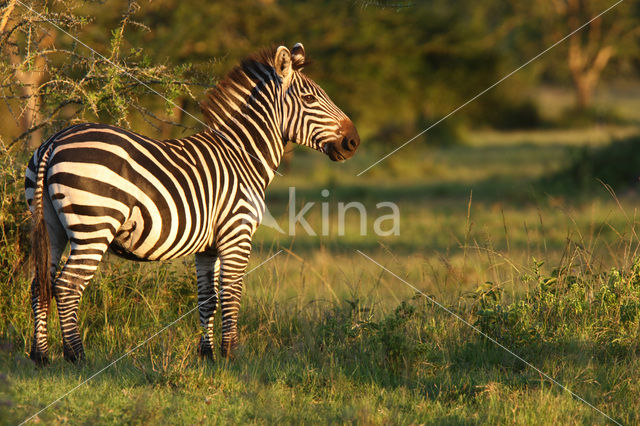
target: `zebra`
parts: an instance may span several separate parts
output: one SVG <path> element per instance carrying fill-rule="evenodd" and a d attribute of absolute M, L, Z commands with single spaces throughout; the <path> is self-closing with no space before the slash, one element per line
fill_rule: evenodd
<path fill-rule="evenodd" d="M 107 250 L 125 258 L 140 261 L 168 260 L 194 254 L 195 258 L 200 325 L 202 329 L 198 350 L 200 356 L 213 359 L 214 333 L 213 320 L 220 302 L 222 318 L 220 352 L 222 357 L 231 358 L 238 343 L 237 322 L 245 273 L 251 249 L 251 240 L 265 210 L 265 191 L 274 176 L 287 142 L 308 146 L 325 154 L 333 161 L 344 161 L 352 156 L 360 144 L 360 137 L 353 123 L 315 82 L 301 72 L 307 60 L 302 43 L 298 43 L 290 50 L 284 46 L 266 48 L 244 59 L 217 84 L 200 104 L 207 126 L 203 131 L 181 139 L 157 140 L 111 125 L 88 123 L 74 125 L 58 132 L 44 142 L 30 159 L 25 175 L 25 194 L 33 220 L 32 243 L 34 276 L 31 286 L 31 305 L 34 316 L 34 332 L 30 357 L 38 365 L 48 364 L 47 317 L 52 296 L 56 301 L 62 334 L 64 359 L 75 363 L 86 357 L 78 328 L 78 312 L 81 296 Z M 69 254 L 62 267 L 57 267 L 68 244 Z"/>

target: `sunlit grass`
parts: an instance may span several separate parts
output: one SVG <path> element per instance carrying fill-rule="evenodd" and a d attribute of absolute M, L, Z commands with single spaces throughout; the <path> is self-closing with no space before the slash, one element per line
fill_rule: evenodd
<path fill-rule="evenodd" d="M 413 148 L 359 178 L 353 176 L 377 158 L 366 151 L 354 161 L 338 165 L 315 153 L 296 155 L 289 174 L 276 179 L 268 194 L 268 207 L 278 223 L 288 230 L 288 187 L 296 185 L 298 208 L 307 201 L 317 203 L 305 217 L 316 232 L 322 229 L 322 202 L 329 203 L 330 231 L 326 236 L 309 236 L 299 225 L 293 237 L 262 226 L 256 234 L 250 269 L 280 249 L 284 252 L 246 277 L 240 321 L 240 347 L 236 360 L 204 362 L 195 355 L 199 331 L 197 310 L 40 415 L 40 420 L 56 423 L 208 423 L 230 422 L 348 423 L 512 423 L 523 424 L 606 423 L 606 418 L 497 347 L 356 252 L 360 250 L 474 325 L 484 315 L 479 326 L 580 396 L 623 423 L 637 423 L 640 417 L 637 345 L 639 293 L 634 285 L 611 287 L 619 299 L 598 299 L 616 271 L 629 278 L 637 255 L 637 194 L 632 190 L 614 197 L 604 189 L 578 197 L 570 192 L 546 193 L 534 184 L 539 177 L 566 164 L 566 144 L 525 141 L 511 145 L 488 132 L 466 146 L 436 149 Z M 88 361 L 77 367 L 62 361 L 60 335 L 55 314 L 50 322 L 52 365 L 37 370 L 26 357 L 32 335 L 26 275 L 2 282 L 0 292 L 8 317 L 2 320 L 0 358 L 0 419 L 8 424 L 22 421 L 197 305 L 193 258 L 164 263 L 136 264 L 109 257 L 85 293 L 79 315 Z M 400 236 L 359 235 L 359 217 L 352 211 L 347 218 L 345 236 L 337 236 L 336 203 L 362 200 L 368 211 L 367 229 L 371 231 L 378 201 L 395 201 L 400 209 Z M 564 284 L 536 293 L 547 278 Z M 538 331 L 526 339 L 529 325 Z M 331 190 L 328 198 L 320 195 L 323 188 Z"/>

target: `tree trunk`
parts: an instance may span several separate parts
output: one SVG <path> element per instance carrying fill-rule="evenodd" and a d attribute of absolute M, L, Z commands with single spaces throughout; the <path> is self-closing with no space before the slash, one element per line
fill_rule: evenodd
<path fill-rule="evenodd" d="M 593 91 L 593 88 L 590 84 L 585 74 L 579 74 L 574 76 L 574 84 L 576 91 L 576 105 L 577 109 L 583 111 L 587 109 L 590 105 Z"/>
<path fill-rule="evenodd" d="M 11 57 L 12 62 L 16 68 L 14 74 L 15 78 L 20 84 L 20 89 L 22 96 L 26 99 L 21 107 L 20 122 L 22 133 L 28 132 L 41 123 L 43 119 L 40 109 L 40 96 L 37 89 L 46 77 L 46 73 L 43 69 L 45 63 L 44 58 L 40 56 L 35 59 L 33 65 L 34 71 L 24 71 L 20 69 L 22 58 L 12 54 Z M 25 151 L 32 150 L 41 144 L 43 135 L 42 129 L 37 129 L 26 136 L 24 145 Z"/>
<path fill-rule="evenodd" d="M 613 53 L 613 46 L 604 46 L 599 49 L 591 61 L 585 52 L 586 49 L 580 44 L 578 36 L 574 35 L 570 42 L 568 61 L 571 74 L 576 92 L 576 107 L 580 110 L 584 110 L 591 105 L 592 95 L 601 75 L 602 71 L 605 67 Z"/>
<path fill-rule="evenodd" d="M 598 18 L 589 24 L 587 28 L 572 35 L 569 40 L 568 65 L 576 92 L 576 107 L 580 110 L 586 110 L 591 104 L 592 96 L 601 74 L 614 52 L 613 46 L 603 43 L 602 26 L 602 18 Z M 568 0 L 564 6 L 557 6 L 566 14 L 570 28 L 575 31 L 579 28 L 584 19 L 581 12 L 588 6 L 579 0 Z"/>
<path fill-rule="evenodd" d="M 42 123 L 44 119 L 41 112 L 41 99 L 39 91 L 39 86 L 47 79 L 46 62 L 45 57 L 41 55 L 32 57 L 32 65 L 28 67 L 25 64 L 25 59 L 20 56 L 17 51 L 11 50 L 9 54 L 11 63 L 13 66 L 13 76 L 19 84 L 20 93 L 24 100 L 21 106 L 20 121 L 21 130 L 23 134 L 30 131 Z M 42 142 L 43 132 L 42 127 L 28 134 L 25 138 L 24 146 L 25 152 L 38 147 Z M 56 37 L 55 33 L 50 34 L 46 34 L 36 42 L 36 52 L 53 45 Z M 7 24 L 10 19 L 10 15 L 15 5 L 15 0 L 8 5 L 4 13 L 0 22 L 0 33 L 4 30 Z"/>

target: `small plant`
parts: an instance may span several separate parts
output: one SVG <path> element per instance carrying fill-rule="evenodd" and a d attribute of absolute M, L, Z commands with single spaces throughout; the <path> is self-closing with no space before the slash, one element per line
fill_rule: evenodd
<path fill-rule="evenodd" d="M 485 333 L 508 346 L 533 349 L 545 344 L 560 344 L 577 337 L 597 353 L 605 355 L 622 355 L 637 350 L 640 320 L 640 257 L 626 271 L 614 268 L 607 272 L 596 274 L 585 268 L 576 268 L 572 271 L 566 267 L 555 268 L 549 275 L 542 272 L 542 262 L 534 262 L 532 275 L 523 277 L 523 281 L 534 281 L 535 287 L 528 292 L 524 298 L 509 302 L 505 301 L 499 288 L 490 283 L 483 284 L 470 296 L 475 301 L 470 312 L 476 317 L 475 324 Z"/>
<path fill-rule="evenodd" d="M 425 327 L 424 322 L 426 310 L 417 308 L 412 301 L 403 301 L 391 312 L 376 319 L 373 311 L 357 302 L 350 302 L 344 307 L 335 308 L 333 313 L 325 318 L 320 328 L 323 347 L 334 351 L 341 358 L 343 363 L 348 364 L 355 362 L 362 367 L 389 372 L 391 376 L 395 376 L 399 373 L 416 365 L 422 361 L 426 352 L 431 346 L 425 341 L 420 332 Z"/>

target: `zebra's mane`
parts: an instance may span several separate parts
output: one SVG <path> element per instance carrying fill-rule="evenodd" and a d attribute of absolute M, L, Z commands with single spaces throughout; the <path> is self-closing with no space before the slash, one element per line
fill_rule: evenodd
<path fill-rule="evenodd" d="M 258 75 L 262 78 L 277 78 L 275 73 L 274 62 L 275 54 L 277 49 L 274 45 L 263 49 L 244 59 L 235 67 L 214 87 L 208 91 L 206 97 L 200 104 L 205 120 L 209 126 L 216 128 L 219 120 L 214 113 L 216 111 L 226 110 L 231 106 L 241 105 L 246 103 L 246 95 L 238 96 L 237 85 L 250 91 L 259 83 Z M 293 61 L 292 66 L 294 70 L 300 70 L 306 64 Z M 270 72 L 265 76 L 265 68 Z"/>

